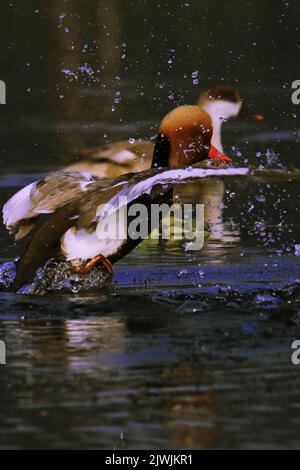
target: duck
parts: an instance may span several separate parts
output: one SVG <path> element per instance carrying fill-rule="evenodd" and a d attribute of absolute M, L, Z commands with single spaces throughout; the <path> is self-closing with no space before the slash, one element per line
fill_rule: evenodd
<path fill-rule="evenodd" d="M 204 205 L 204 216 L 209 228 L 209 242 L 230 245 L 238 243 L 240 238 L 238 230 L 226 230 L 226 226 L 223 219 L 223 203 L 225 191 L 224 181 L 220 180 L 216 181 L 212 180 L 206 180 L 174 188 L 177 198 L 183 202 L 187 202 L 192 199 Z M 256 122 L 263 122 L 265 117 L 261 114 L 251 114 L 246 112 L 243 108 L 243 102 L 239 91 L 230 85 L 222 84 L 213 86 L 201 95 L 197 104 L 209 114 L 212 120 L 213 126 L 212 147 L 217 148 L 219 152 L 224 152 L 222 141 L 222 130 L 223 124 L 232 118 L 238 117 Z"/>
<path fill-rule="evenodd" d="M 198 105 L 203 109 L 211 116 L 213 127 L 212 145 L 220 151 L 223 152 L 222 135 L 222 127 L 225 122 L 232 118 L 238 117 L 256 122 L 261 122 L 265 120 L 264 115 L 247 113 L 243 108 L 242 110 L 243 102 L 240 93 L 233 86 L 223 84 L 213 86 L 201 95 L 198 101 Z"/>
<path fill-rule="evenodd" d="M 132 138 L 117 142 L 84 150 L 79 160 L 71 163 L 65 167 L 66 170 L 75 171 L 85 171 L 99 178 L 104 177 L 113 178 L 129 172 L 139 172 L 151 168 L 153 151 L 155 146 L 155 140 L 137 139 Z M 228 120 L 235 117 L 240 117 L 254 121 L 260 122 L 264 120 L 263 114 L 250 114 L 242 109 L 243 102 L 239 92 L 234 87 L 224 84 L 219 84 L 211 87 L 200 95 L 196 104 L 209 114 L 212 120 L 213 135 L 211 141 L 212 147 L 223 153 L 222 136 L 222 125 Z M 212 149 L 212 153 L 217 151 Z"/>
<path fill-rule="evenodd" d="M 42 266 L 51 258 L 59 255 L 72 262 L 77 273 L 84 275 L 98 264 L 104 267 L 111 276 L 113 275 L 113 264 L 127 254 L 141 242 L 139 238 L 135 240 L 127 237 L 123 239 L 98 238 L 97 226 L 104 223 L 98 213 L 98 207 L 113 205 L 115 211 L 120 210 L 119 201 L 122 196 L 126 197 L 127 209 L 134 202 L 142 203 L 148 206 L 154 203 L 169 201 L 174 183 L 190 178 L 189 166 L 199 165 L 200 176 L 218 175 L 221 170 L 229 166 L 230 158 L 220 152 L 211 145 L 213 132 L 211 116 L 197 105 L 186 105 L 174 109 L 165 116 L 160 124 L 153 152 L 151 168 L 138 173 L 126 173 L 113 178 L 96 178 L 88 172 L 64 170 L 51 173 L 40 180 L 32 183 L 19 191 L 7 201 L 3 208 L 3 221 L 10 234 L 14 234 L 17 241 L 32 234 L 23 254 L 17 262 L 15 279 L 11 287 L 12 291 L 16 292 L 33 277 L 37 269 Z"/>

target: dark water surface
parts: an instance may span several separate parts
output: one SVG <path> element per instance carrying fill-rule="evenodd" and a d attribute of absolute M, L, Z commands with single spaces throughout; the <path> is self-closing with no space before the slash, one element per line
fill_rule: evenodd
<path fill-rule="evenodd" d="M 21 296 L 5 293 L 0 294 L 0 338 L 7 344 L 7 364 L 0 367 L 0 448 L 275 448 L 300 448 L 300 367 L 291 363 L 292 341 L 300 338 L 299 258 L 295 246 L 300 244 L 299 215 L 299 189 L 293 185 L 230 185 L 226 187 L 224 215 L 229 237 L 222 242 L 209 241 L 201 252 L 185 252 L 181 244 L 146 242 L 117 265 L 113 285 L 105 291 L 83 296 Z M 76 156 L 84 147 L 129 138 L 152 137 L 163 114 L 178 104 L 195 102 L 200 92 L 212 83 L 226 82 L 238 87 L 250 112 L 264 113 L 268 119 L 260 125 L 236 119 L 225 124 L 224 131 L 225 148 L 238 166 L 266 164 L 273 166 L 299 167 L 299 129 L 297 109 L 290 101 L 290 84 L 296 78 L 299 5 L 295 2 L 250 2 L 247 9 L 244 2 L 174 2 L 158 8 L 154 2 L 90 1 L 35 2 L 12 1 L 1 7 L 0 30 L 2 56 L 0 76 L 7 84 L 7 106 L 1 106 L 0 195 L 2 203 L 19 188 Z M 20 252 L 1 226 L 1 262 L 13 259 Z"/>

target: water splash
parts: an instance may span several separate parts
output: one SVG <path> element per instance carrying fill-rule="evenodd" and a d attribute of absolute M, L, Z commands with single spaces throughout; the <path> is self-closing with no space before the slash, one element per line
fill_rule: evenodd
<path fill-rule="evenodd" d="M 88 273 L 83 275 L 75 273 L 70 262 L 57 259 L 50 259 L 43 267 L 38 269 L 33 280 L 21 288 L 18 292 L 20 294 L 34 294 L 41 295 L 49 293 L 71 293 L 75 294 L 83 292 L 89 292 L 98 291 L 107 285 L 109 281 L 109 274 L 100 266 L 95 267 Z M 0 265 L 0 290 L 4 291 L 8 291 L 15 277 L 16 271 L 16 266 L 15 262 L 8 262 Z"/>

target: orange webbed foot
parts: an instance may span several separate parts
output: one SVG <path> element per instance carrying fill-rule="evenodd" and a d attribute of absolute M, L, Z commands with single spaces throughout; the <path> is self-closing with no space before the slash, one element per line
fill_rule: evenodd
<path fill-rule="evenodd" d="M 113 277 L 113 266 L 111 262 L 105 257 L 100 254 L 94 257 L 84 265 L 82 266 L 78 266 L 74 267 L 74 271 L 79 274 L 85 274 L 89 272 L 92 268 L 99 264 L 99 265 L 103 266 L 110 276 L 111 277 Z"/>

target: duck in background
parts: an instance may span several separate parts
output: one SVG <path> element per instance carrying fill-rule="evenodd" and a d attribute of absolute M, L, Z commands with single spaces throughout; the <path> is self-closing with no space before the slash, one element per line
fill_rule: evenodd
<path fill-rule="evenodd" d="M 217 156 L 209 158 L 213 130 L 210 116 L 198 106 L 183 106 L 175 109 L 166 115 L 160 125 L 153 152 L 152 169 L 137 173 L 128 173 L 113 179 L 95 180 L 90 174 L 68 171 L 56 172 L 27 186 L 14 195 L 3 207 L 3 220 L 10 233 L 14 233 L 16 239 L 21 239 L 30 233 L 41 214 L 47 214 L 47 220 L 37 227 L 23 255 L 17 263 L 16 276 L 12 286 L 12 291 L 17 291 L 34 276 L 37 269 L 45 264 L 48 259 L 61 255 L 72 263 L 79 274 L 85 274 L 98 264 L 103 266 L 112 276 L 112 264 L 123 257 L 141 242 L 141 238 L 133 239 L 126 236 L 124 239 L 109 237 L 103 239 L 98 237 L 97 226 L 102 223 L 98 211 L 99 205 L 113 204 L 117 213 L 120 209 L 120 196 L 127 196 L 127 208 L 133 203 L 141 203 L 149 207 L 153 203 L 168 202 L 174 182 L 189 179 L 191 174 L 186 167 L 197 163 L 201 165 L 198 177 L 208 176 L 212 171 L 214 176 L 223 167 L 227 167 L 228 158 L 215 150 Z"/>
<path fill-rule="evenodd" d="M 235 88 L 227 85 L 218 85 L 213 87 L 201 95 L 197 104 L 211 116 L 213 127 L 212 145 L 223 153 L 222 134 L 222 125 L 231 118 L 240 117 L 258 122 L 264 121 L 264 116 L 260 114 L 249 114 L 242 109 L 243 102 L 239 93 Z M 186 203 L 189 199 L 196 200 L 200 203 L 204 204 L 205 218 L 209 225 L 210 229 L 209 236 L 210 240 L 230 243 L 239 241 L 239 232 L 227 231 L 223 222 L 222 209 L 225 188 L 223 180 L 217 181 L 203 181 L 203 183 L 187 185 L 180 190 L 178 194 L 179 199 Z"/>
<path fill-rule="evenodd" d="M 107 177 L 112 178 L 131 172 L 140 172 L 151 167 L 155 142 L 150 140 L 136 139 L 130 139 L 99 147 L 86 150 L 80 160 L 66 167 L 66 170 L 77 171 L 86 171 L 99 178 Z M 242 100 L 238 90 L 228 85 L 215 85 L 201 95 L 197 104 L 211 116 L 213 132 L 211 143 L 210 157 L 216 158 L 220 151 L 223 155 L 222 134 L 222 124 L 231 118 L 238 116 L 255 121 L 263 121 L 264 117 L 259 114 L 249 114 L 242 110 Z M 224 183 L 220 181 L 207 181 L 200 183 L 191 183 L 174 187 L 175 202 L 196 202 L 204 204 L 205 218 L 210 228 L 209 235 L 210 239 L 225 242 L 239 241 L 238 235 L 226 234 L 222 214 L 222 206 L 224 195 Z M 230 158 L 226 162 L 231 163 Z"/>
<path fill-rule="evenodd" d="M 228 85 L 218 85 L 211 88 L 201 95 L 197 104 L 211 116 L 213 127 L 213 135 L 211 143 L 215 147 L 220 151 L 223 152 L 222 137 L 222 127 L 224 122 L 234 117 L 240 117 L 258 122 L 264 121 L 264 116 L 260 114 L 250 114 L 242 110 L 242 99 L 238 91 L 234 88 Z"/>
<path fill-rule="evenodd" d="M 139 172 L 151 168 L 153 152 L 156 140 L 132 139 L 125 140 L 106 145 L 85 150 L 79 160 L 68 165 L 65 169 L 73 171 L 86 171 L 99 178 L 116 177 L 129 172 Z M 213 135 L 211 142 L 212 146 L 223 154 L 222 136 L 222 124 L 229 119 L 238 116 L 255 121 L 264 121 L 264 116 L 256 114 L 248 114 L 242 110 L 242 100 L 238 91 L 229 85 L 217 85 L 202 93 L 197 104 L 209 114 L 212 120 Z"/>

